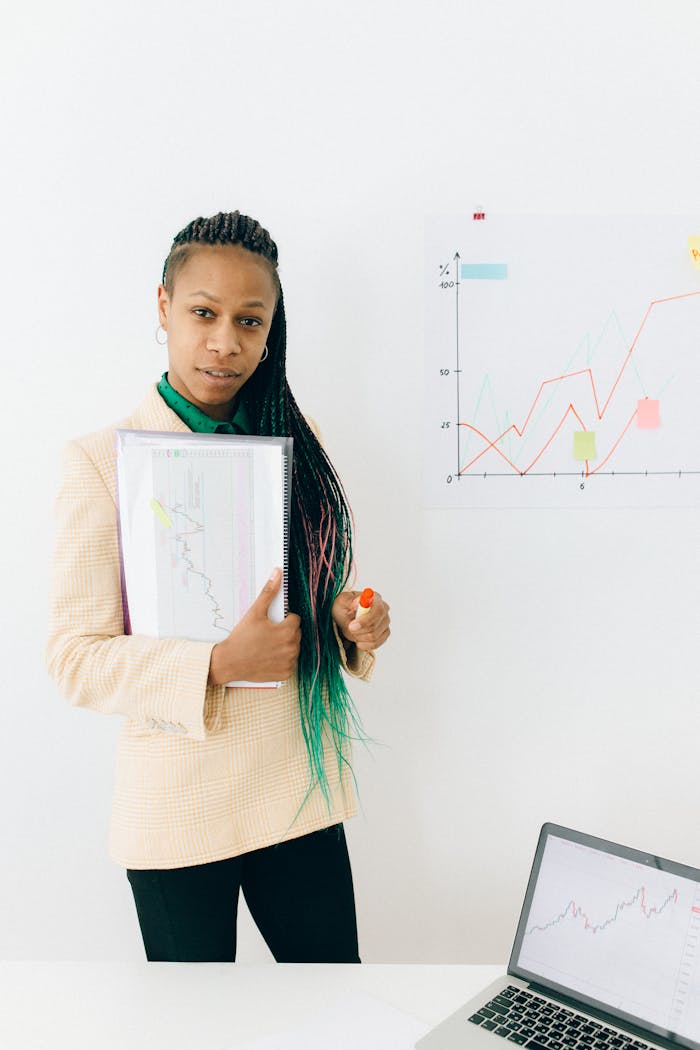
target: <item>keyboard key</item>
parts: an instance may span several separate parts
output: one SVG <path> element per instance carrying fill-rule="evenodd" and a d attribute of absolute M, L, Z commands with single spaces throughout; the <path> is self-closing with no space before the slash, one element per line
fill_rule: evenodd
<path fill-rule="evenodd" d="M 528 1050 L 654 1050 L 646 1043 L 626 1036 L 593 1020 L 532 993 L 513 986 L 508 986 L 495 996 L 470 1019 L 476 1024 L 503 1037 L 509 1041 Z"/>

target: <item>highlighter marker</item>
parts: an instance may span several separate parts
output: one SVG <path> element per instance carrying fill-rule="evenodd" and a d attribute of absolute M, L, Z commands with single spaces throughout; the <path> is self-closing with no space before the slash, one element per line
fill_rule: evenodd
<path fill-rule="evenodd" d="M 356 611 L 355 619 L 358 619 L 369 611 L 373 601 L 374 595 L 374 591 L 370 588 L 365 588 L 360 595 L 359 604 Z"/>

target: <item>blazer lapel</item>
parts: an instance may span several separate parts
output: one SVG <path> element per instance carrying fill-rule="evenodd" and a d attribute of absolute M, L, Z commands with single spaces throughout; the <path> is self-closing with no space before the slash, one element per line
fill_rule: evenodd
<path fill-rule="evenodd" d="M 146 430 L 172 432 L 190 432 L 190 428 L 167 406 L 154 384 L 145 399 L 135 411 L 121 426 L 125 429 Z"/>

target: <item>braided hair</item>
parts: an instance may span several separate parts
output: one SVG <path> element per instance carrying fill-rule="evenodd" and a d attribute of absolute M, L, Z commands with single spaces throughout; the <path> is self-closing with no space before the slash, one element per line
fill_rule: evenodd
<path fill-rule="evenodd" d="M 329 733 L 337 757 L 339 778 L 345 764 L 350 768 L 347 740 L 365 738 L 341 670 L 339 643 L 334 632 L 331 610 L 334 601 L 347 582 L 352 562 L 352 516 L 342 484 L 331 463 L 297 405 L 286 378 L 286 323 L 283 296 L 278 273 L 278 249 L 268 232 L 255 220 L 236 211 L 194 220 L 176 235 L 163 269 L 163 283 L 171 296 L 176 275 L 197 245 L 239 245 L 267 259 L 276 288 L 278 299 L 267 342 L 269 355 L 263 367 L 258 367 L 239 392 L 254 434 L 269 436 L 291 436 L 294 441 L 288 575 L 289 605 L 301 618 L 301 645 L 297 670 L 301 727 L 309 759 L 310 783 L 305 800 L 318 784 L 330 809 L 330 798 L 323 751 L 324 734 Z"/>

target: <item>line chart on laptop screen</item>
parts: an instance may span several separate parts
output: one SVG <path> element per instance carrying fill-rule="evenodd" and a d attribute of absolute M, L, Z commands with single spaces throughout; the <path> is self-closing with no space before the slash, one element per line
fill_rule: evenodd
<path fill-rule="evenodd" d="M 459 216 L 433 216 L 426 224 L 424 471 L 426 504 L 444 507 L 519 507 L 700 506 L 700 252 L 692 247 L 700 230 L 700 216 L 504 216 L 478 212 Z"/>
<path fill-rule="evenodd" d="M 674 874 L 550 835 L 547 841 L 537 883 L 526 922 L 518 965 L 529 971 L 654 1024 L 696 1040 L 700 1039 L 700 1005 L 697 987 L 700 922 L 700 884 Z"/>

